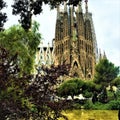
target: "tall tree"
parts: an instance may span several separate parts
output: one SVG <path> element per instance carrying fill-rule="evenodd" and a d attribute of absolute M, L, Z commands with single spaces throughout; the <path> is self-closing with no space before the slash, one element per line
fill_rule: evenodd
<path fill-rule="evenodd" d="M 31 27 L 32 15 L 36 15 L 41 13 L 42 12 L 42 8 L 43 4 L 47 4 L 51 6 L 51 8 L 55 8 L 56 7 L 61 3 L 65 1 L 66 1 L 68 5 L 72 5 L 71 4 L 75 6 L 80 2 L 78 1 L 82 1 L 80 0 L 67 0 L 69 1 L 65 0 L 14 0 L 14 4 L 12 5 L 13 9 L 13 13 L 14 15 L 18 15 L 18 14 L 20 15 L 20 19 L 19 21 L 24 29 L 28 31 Z"/>
<path fill-rule="evenodd" d="M 7 20 L 7 16 L 6 13 L 2 13 L 2 10 L 5 6 L 6 8 L 6 3 L 2 0 L 0 2 L 0 30 L 1 32 L 4 28 L 3 29 L 4 24 Z"/>
<path fill-rule="evenodd" d="M 25 31 L 22 27 L 18 26 L 14 26 L 10 28 L 7 30 L 0 32 L 0 46 L 3 48 L 7 49 L 11 55 L 12 56 L 13 56 L 17 53 L 18 55 L 17 60 L 18 58 L 19 65 L 21 72 L 28 73 L 32 72 L 33 65 L 36 52 L 38 46 L 40 42 L 41 37 L 39 33 L 38 33 L 36 29 L 35 31 L 34 25 L 33 26 L 34 30 L 32 30 L 28 32 Z"/>
<path fill-rule="evenodd" d="M 96 66 L 95 71 L 96 69 L 95 78 L 94 79 L 95 83 L 100 84 L 104 85 L 103 86 L 103 87 L 108 85 L 111 84 L 112 80 L 114 80 L 117 76 L 119 73 L 119 67 L 117 67 L 107 59 L 105 58 L 101 59 L 100 61 Z"/>
<path fill-rule="evenodd" d="M 5 49 L 0 47 L 0 81 L 0 119 L 2 120 L 6 120 L 7 118 L 16 119 L 23 118 L 28 116 L 28 112 L 30 112 L 30 108 L 29 110 L 30 105 L 32 105 L 29 101 L 29 99 L 25 96 L 24 91 L 26 87 L 27 84 L 29 83 L 30 77 L 29 75 L 19 76 L 20 71 L 17 58 L 18 56 L 17 52 L 15 55 L 11 56 L 11 55 L 8 50 Z"/>
<path fill-rule="evenodd" d="M 106 58 L 102 58 L 104 59 L 101 59 L 99 63 L 97 64 L 95 69 L 96 71 L 94 81 L 96 84 L 100 84 L 102 89 L 101 88 L 101 93 L 99 97 L 99 101 L 105 103 L 108 101 L 108 97 L 106 89 L 106 87 L 110 85 L 110 88 L 112 88 L 112 81 L 118 76 L 119 72 L 119 67 L 117 67 Z"/>

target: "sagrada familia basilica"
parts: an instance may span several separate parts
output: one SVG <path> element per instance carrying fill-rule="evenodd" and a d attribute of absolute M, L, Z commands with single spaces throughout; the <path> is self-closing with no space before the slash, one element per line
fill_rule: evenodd
<path fill-rule="evenodd" d="M 36 60 L 37 58 L 37 64 L 42 64 L 49 65 L 54 64 L 56 65 L 63 64 L 64 61 L 71 66 L 69 74 L 72 77 L 78 77 L 82 79 L 92 79 L 94 75 L 95 71 L 95 67 L 98 57 L 98 51 L 94 26 L 92 18 L 92 12 L 91 14 L 88 10 L 88 1 L 86 0 L 85 3 L 85 13 L 83 13 L 82 7 L 82 3 L 81 1 L 77 7 L 70 5 L 69 7 L 65 2 L 64 5 L 64 9 L 60 9 L 62 8 L 59 6 L 57 8 L 57 14 L 55 32 L 55 37 L 52 42 L 53 44 L 53 46 L 51 48 L 48 44 L 48 47 L 39 47 L 38 50 Z"/>

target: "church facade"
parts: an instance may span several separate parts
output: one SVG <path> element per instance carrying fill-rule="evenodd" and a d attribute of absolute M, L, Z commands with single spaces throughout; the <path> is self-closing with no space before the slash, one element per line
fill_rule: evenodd
<path fill-rule="evenodd" d="M 82 8 L 81 1 L 77 7 L 71 6 L 67 6 L 65 2 L 64 5 L 64 10 L 60 10 L 60 8 L 58 5 L 57 10 L 56 28 L 55 31 L 55 38 L 53 44 L 54 42 L 54 61 L 55 65 L 61 64 L 65 61 L 66 63 L 71 65 L 71 67 L 69 75 L 72 77 L 78 77 L 84 79 L 92 79 L 94 75 L 95 71 L 95 67 L 97 56 L 97 44 L 95 34 L 95 32 L 92 19 L 92 14 L 88 12 L 88 4 L 86 0 L 85 4 L 85 8 L 86 12 L 84 13 L 83 14 Z"/>

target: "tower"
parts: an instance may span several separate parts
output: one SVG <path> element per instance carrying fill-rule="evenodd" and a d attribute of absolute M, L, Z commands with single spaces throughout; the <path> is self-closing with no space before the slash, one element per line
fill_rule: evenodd
<path fill-rule="evenodd" d="M 65 2 L 64 5 L 64 9 L 65 10 L 61 11 L 59 5 L 57 8 L 57 15 L 55 32 L 54 47 L 54 54 L 55 58 L 54 61 L 56 65 L 61 64 L 65 61 L 66 63 L 71 65 L 70 71 L 69 74 L 72 77 L 78 77 L 84 79 L 92 79 L 94 75 L 95 69 L 96 60 L 97 56 L 97 44 L 95 34 L 94 27 L 92 19 L 92 14 L 88 12 L 88 2 L 89 1 L 85 0 L 85 8 L 86 12 L 84 13 L 83 14 L 81 2 L 80 1 L 77 7 L 72 6 L 67 6 Z"/>

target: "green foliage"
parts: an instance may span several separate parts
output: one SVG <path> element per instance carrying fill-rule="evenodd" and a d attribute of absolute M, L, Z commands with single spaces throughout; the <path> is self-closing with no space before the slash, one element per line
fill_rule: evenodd
<path fill-rule="evenodd" d="M 93 104 L 92 101 L 89 100 L 88 99 L 84 105 L 84 109 L 92 109 L 93 108 Z"/>
<path fill-rule="evenodd" d="M 58 95 L 62 97 L 68 97 L 70 95 L 71 97 L 75 97 L 73 96 L 81 94 L 85 97 L 88 98 L 92 97 L 94 91 L 99 91 L 100 90 L 100 86 L 95 84 L 95 83 L 92 82 L 94 81 L 85 81 L 78 79 L 72 79 L 64 82 L 63 83 L 58 89 Z"/>
<path fill-rule="evenodd" d="M 104 104 L 100 102 L 96 102 L 94 105 L 89 99 L 84 105 L 85 110 L 86 109 L 99 110 L 119 110 L 120 108 L 120 101 L 116 100 L 118 101 L 114 100 L 109 102 L 110 103 Z"/>
<path fill-rule="evenodd" d="M 119 67 L 114 66 L 114 64 L 110 62 L 106 59 L 104 58 L 105 59 L 101 59 L 100 61 L 96 66 L 95 70 L 96 70 L 94 82 L 98 84 L 101 84 L 106 86 L 107 85 L 111 83 L 111 81 L 115 79 L 119 73 Z"/>
<path fill-rule="evenodd" d="M 107 103 L 108 101 L 108 96 L 106 88 L 105 87 L 101 90 L 103 91 L 101 92 L 98 98 L 99 102 L 103 103 Z"/>
<path fill-rule="evenodd" d="M 10 55 L 13 56 L 16 54 L 18 55 L 18 56 L 17 60 L 18 59 L 20 70 L 21 68 L 21 73 L 30 73 L 32 71 L 34 62 L 35 54 L 38 46 L 40 42 L 40 38 L 41 38 L 40 34 L 37 33 L 37 30 L 31 31 L 26 32 L 22 27 L 18 26 L 14 26 L 12 27 L 7 30 L 0 32 L 0 44 L 2 48 L 4 48 L 9 51 Z"/>
<path fill-rule="evenodd" d="M 85 81 L 83 86 L 83 90 L 92 91 L 95 89 L 95 85 L 97 85 L 92 81 Z"/>
<path fill-rule="evenodd" d="M 110 62 L 109 61 L 108 59 L 104 58 L 103 59 L 102 58 L 98 64 L 97 64 L 95 69 L 96 71 L 94 78 L 94 80 L 95 84 L 99 85 L 95 87 L 99 90 L 96 91 L 99 93 L 99 101 L 104 103 L 108 102 L 108 97 L 106 89 L 106 88 L 109 84 L 111 88 L 112 86 L 113 83 L 112 83 L 114 79 L 118 76 L 119 72 L 119 67 L 114 66 L 114 64 Z"/>
<path fill-rule="evenodd" d="M 109 104 L 109 109 L 114 110 L 120 110 L 120 100 L 112 100 L 114 101 L 110 101 Z"/>
<path fill-rule="evenodd" d="M 88 98 L 92 97 L 93 93 L 94 90 L 95 92 L 96 88 L 95 89 L 96 84 L 94 83 L 92 82 L 94 81 L 88 81 L 84 82 L 84 85 L 82 87 L 82 92 L 84 97 Z"/>
<path fill-rule="evenodd" d="M 109 103 L 105 104 L 104 104 L 100 102 L 96 102 L 94 105 L 89 99 L 84 105 L 85 110 L 86 109 L 99 110 L 119 110 L 120 108 L 120 101 L 110 101 Z"/>
<path fill-rule="evenodd" d="M 64 97 L 66 97 L 70 95 L 73 99 L 75 95 L 79 95 L 81 92 L 82 87 L 84 83 L 82 80 L 76 79 L 70 79 L 72 80 L 68 80 L 64 82 L 62 83 L 64 84 L 61 84 L 57 91 L 59 96 Z"/>
<path fill-rule="evenodd" d="M 116 78 L 112 81 L 112 84 L 116 86 L 120 86 L 120 76 Z"/>
<path fill-rule="evenodd" d="M 81 109 L 82 106 L 78 103 L 75 103 L 72 105 L 72 109 Z"/>
<path fill-rule="evenodd" d="M 100 92 L 101 92 L 102 88 L 102 85 L 100 84 L 95 84 L 95 91 Z"/>
<path fill-rule="evenodd" d="M 116 100 L 120 100 L 120 92 L 118 88 L 116 91 L 107 90 L 109 91 L 107 91 L 108 99 L 109 101 Z"/>
<path fill-rule="evenodd" d="M 120 87 L 119 85 L 115 94 L 118 101 L 119 99 L 120 101 Z"/>
<path fill-rule="evenodd" d="M 76 92 L 78 92 L 77 89 L 77 84 L 73 83 L 68 82 L 70 83 L 65 82 L 67 83 L 62 84 L 58 90 L 58 95 L 60 95 L 62 97 L 66 97 L 70 95 L 71 97 L 72 95 L 72 99 L 74 95 L 79 93 Z"/>
<path fill-rule="evenodd" d="M 17 54 L 13 56 L 12 57 L 10 53 L 9 55 L 9 51 L 6 51 L 6 49 L 0 47 L 0 79 L 0 105 L 0 116 L 1 120 L 6 120 L 6 117 L 10 116 L 8 115 L 12 115 L 12 116 L 16 114 L 17 115 L 22 117 L 23 119 L 23 114 L 26 115 L 25 111 L 29 109 L 28 106 L 27 102 L 23 104 L 22 104 L 23 102 L 21 101 L 29 101 L 26 99 L 29 99 L 25 96 L 24 91 L 25 90 L 27 83 L 28 85 L 28 78 L 30 78 L 31 77 L 26 75 L 22 76 L 19 76 L 20 69 L 18 67 Z M 19 112 L 19 115 L 18 114 Z"/>
<path fill-rule="evenodd" d="M 83 93 L 83 97 L 88 98 L 92 97 L 92 94 L 94 93 L 87 91 L 89 90 L 85 90 Z"/>
<path fill-rule="evenodd" d="M 95 110 L 109 110 L 110 108 L 109 109 L 109 104 L 104 104 L 100 102 L 95 102 L 97 103 L 93 104 L 92 109 Z"/>
<path fill-rule="evenodd" d="M 72 5 L 77 6 L 80 0 L 73 0 L 75 1 L 71 0 L 67 0 L 69 1 L 65 0 L 21 0 L 23 1 L 19 0 L 14 0 L 14 4 L 12 5 L 13 9 L 12 13 L 14 14 L 12 15 L 18 15 L 18 14 L 20 15 L 20 19 L 19 21 L 22 27 L 27 31 L 31 28 L 31 26 L 32 16 L 35 15 L 40 14 L 42 12 L 42 8 L 43 4 L 47 4 L 50 5 L 51 8 L 56 8 L 59 4 L 64 2 L 66 1 L 69 6 L 70 5 Z"/>

